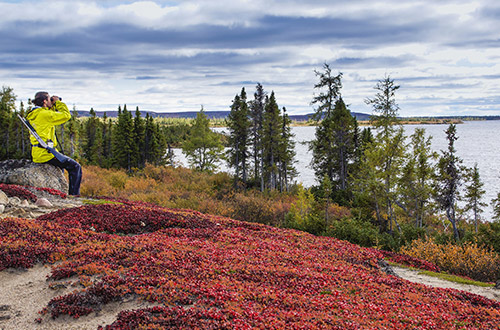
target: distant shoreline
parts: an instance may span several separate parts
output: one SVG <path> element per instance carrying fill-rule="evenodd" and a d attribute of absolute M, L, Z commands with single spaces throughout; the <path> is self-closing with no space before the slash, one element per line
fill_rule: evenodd
<path fill-rule="evenodd" d="M 440 119 L 418 120 L 410 120 L 402 119 L 399 124 L 406 125 L 428 125 L 451 124 L 463 124 L 465 120 L 459 119 Z M 319 122 L 315 121 L 292 121 L 291 126 L 294 127 L 298 127 L 317 126 Z M 359 126 L 370 126 L 371 122 L 368 120 L 358 120 Z M 476 121 L 485 121 L 485 119 L 479 119 Z M 472 119 L 468 121 L 473 121 Z"/>
<path fill-rule="evenodd" d="M 405 124 L 432 124 L 455 123 L 466 121 L 500 120 L 500 116 L 476 116 L 468 115 L 458 116 L 431 116 L 399 117 L 403 122 Z M 147 113 L 154 118 L 165 119 L 195 119 L 198 112 L 193 111 L 183 112 L 158 112 L 139 110 L 142 117 L 146 116 Z M 309 114 L 295 115 L 289 114 L 289 118 L 300 126 L 311 126 L 310 123 L 315 122 L 310 119 L 313 113 L 307 113 Z M 224 120 L 229 115 L 230 111 L 204 111 L 205 115 L 211 120 Z M 372 114 L 353 112 L 351 111 L 351 115 L 357 118 L 359 123 L 368 122 Z M 103 117 L 105 113 L 108 118 L 116 118 L 118 114 L 118 111 L 95 111 L 97 117 Z M 89 111 L 77 110 L 78 116 L 82 118 L 89 117 L 90 115 Z"/>

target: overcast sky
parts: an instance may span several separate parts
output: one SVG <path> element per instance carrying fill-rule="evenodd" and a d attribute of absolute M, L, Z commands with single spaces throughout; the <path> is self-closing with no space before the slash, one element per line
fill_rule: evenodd
<path fill-rule="evenodd" d="M 127 108 L 163 112 L 198 111 L 202 104 L 207 111 L 228 110 L 235 95 L 244 87 L 251 98 L 259 81 L 267 92 L 275 91 L 279 107 L 286 107 L 291 115 L 313 112 L 310 102 L 315 92 L 313 87 L 317 80 L 313 70 L 322 70 L 323 63 L 329 63 L 334 73 L 343 72 L 343 97 L 351 111 L 369 113 L 373 110 L 363 101 L 374 96 L 376 82 L 388 75 L 401 87 L 396 96 L 401 116 L 446 115 L 500 115 L 500 1 L 392 0 L 365 0 L 277 1 L 273 0 L 103 1 L 0 1 L 0 84 L 12 87 L 19 100 L 26 101 L 41 89 L 61 96 L 67 104 L 81 110 L 116 110 L 119 105 L 127 104 Z"/>

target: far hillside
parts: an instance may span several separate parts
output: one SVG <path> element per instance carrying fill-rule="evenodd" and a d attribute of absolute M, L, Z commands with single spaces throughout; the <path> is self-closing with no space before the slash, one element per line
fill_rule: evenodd
<path fill-rule="evenodd" d="M 416 117 L 398 117 L 405 122 L 439 122 L 460 121 L 483 120 L 500 120 L 500 116 L 420 116 Z M 148 114 L 154 118 L 183 118 L 192 119 L 196 118 L 198 111 L 180 112 L 165 112 L 143 111 L 139 111 L 144 118 Z M 206 116 L 210 119 L 225 119 L 229 115 L 230 111 L 205 111 Z M 307 113 L 309 114 L 289 115 L 289 116 L 292 121 L 304 122 L 310 120 L 313 114 L 314 113 Z M 117 118 L 118 111 L 114 110 L 108 111 L 96 111 L 97 117 L 103 117 L 105 113 L 107 117 Z M 371 116 L 370 114 L 355 112 L 350 113 L 359 121 L 369 121 Z M 82 117 L 86 117 L 90 116 L 90 111 L 78 110 L 78 116 Z"/>
<path fill-rule="evenodd" d="M 150 111 L 140 111 L 143 118 L 147 113 L 154 118 L 185 118 L 192 119 L 196 118 L 198 111 L 182 112 L 167 112 L 163 113 Z M 205 115 L 210 119 L 224 119 L 229 115 L 230 111 L 204 111 Z M 288 115 L 292 121 L 308 121 L 313 114 L 309 113 L 310 114 L 294 115 Z M 103 117 L 105 113 L 107 117 L 117 117 L 118 111 L 112 110 L 114 111 L 96 111 L 96 115 L 99 117 Z M 351 114 L 361 121 L 369 120 L 370 115 L 363 113 L 351 112 Z M 78 115 L 81 117 L 86 117 L 90 116 L 89 111 L 78 110 Z"/>

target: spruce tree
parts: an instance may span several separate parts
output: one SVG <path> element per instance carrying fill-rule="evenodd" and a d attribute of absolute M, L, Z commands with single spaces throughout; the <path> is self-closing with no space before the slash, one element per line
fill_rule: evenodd
<path fill-rule="evenodd" d="M 152 156 L 152 151 L 154 124 L 152 116 L 150 116 L 148 112 L 145 117 L 144 138 L 144 158 L 145 162 L 149 163 L 153 163 L 151 162 Z"/>
<path fill-rule="evenodd" d="M 15 157 L 19 159 L 29 159 L 31 154 L 30 151 L 31 150 L 29 136 L 30 133 L 27 129 L 20 121 L 17 117 L 17 112 L 16 114 L 16 118 L 12 119 L 17 122 L 16 133 L 16 140 L 19 144 L 16 143 L 16 149 L 17 149 Z M 24 118 L 25 112 L 24 104 L 21 100 L 19 111 L 19 115 Z"/>
<path fill-rule="evenodd" d="M 80 122 L 78 119 L 78 113 L 75 107 L 73 107 L 72 114 L 70 120 L 66 123 L 67 128 L 66 131 L 68 135 L 67 140 L 69 144 L 69 148 L 65 148 L 67 153 L 69 151 L 69 156 L 74 159 L 79 157 L 79 146 L 78 142 L 79 140 Z"/>
<path fill-rule="evenodd" d="M 465 192 L 464 199 L 466 203 L 464 209 L 465 212 L 472 211 L 474 216 L 474 222 L 475 232 L 478 233 L 478 225 L 480 218 L 480 214 L 484 212 L 483 207 L 485 207 L 487 204 L 481 201 L 486 191 L 483 188 L 484 184 L 481 180 L 477 164 L 476 162 L 473 168 L 467 169 L 466 173 L 467 183 L 465 188 Z"/>
<path fill-rule="evenodd" d="M 9 158 L 22 159 L 22 158 L 29 159 L 30 157 L 30 148 L 29 133 L 17 116 L 19 115 L 24 117 L 24 105 L 21 101 L 19 113 L 15 108 L 10 114 L 10 119 L 8 131 L 10 144 L 9 142 L 8 150 Z"/>
<path fill-rule="evenodd" d="M 233 101 L 230 112 L 226 120 L 226 124 L 229 131 L 228 144 L 229 142 L 229 148 L 227 152 L 228 158 L 227 160 L 230 167 L 235 169 L 235 180 L 241 180 L 245 185 L 247 181 L 249 150 L 251 127 L 245 89 L 242 88 L 240 95 L 236 95 Z"/>
<path fill-rule="evenodd" d="M 276 101 L 274 91 L 273 91 L 268 99 L 266 97 L 266 102 L 263 122 L 262 137 L 263 166 L 263 174 L 265 187 L 271 190 L 278 188 L 279 162 L 279 157 L 282 135 L 282 119 L 278 105 Z"/>
<path fill-rule="evenodd" d="M 98 117 L 95 134 L 94 142 L 91 147 L 90 152 L 92 163 L 101 167 L 106 167 L 106 163 L 107 159 L 104 155 L 104 150 L 103 123 L 102 124 Z"/>
<path fill-rule="evenodd" d="M 142 119 L 141 114 L 138 107 L 136 107 L 134 122 L 134 128 L 135 142 L 134 146 L 135 162 L 135 166 L 142 169 L 145 165 L 146 160 L 145 159 L 145 126 L 144 119 Z"/>
<path fill-rule="evenodd" d="M 256 91 L 254 94 L 254 99 L 250 103 L 251 130 L 252 150 L 254 173 L 253 172 L 254 181 L 259 184 L 262 192 L 264 188 L 264 178 L 262 174 L 264 165 L 262 150 L 262 134 L 266 94 L 262 86 L 259 82 L 256 87 Z"/>
<path fill-rule="evenodd" d="M 113 155 L 113 162 L 115 166 L 126 169 L 130 172 L 134 164 L 135 156 L 134 154 L 136 143 L 134 132 L 134 122 L 131 113 L 127 109 L 125 104 L 123 110 L 119 107 L 117 124 L 114 126 L 113 133 L 112 151 Z"/>
<path fill-rule="evenodd" d="M 112 135 L 113 123 L 111 118 L 108 118 L 106 112 L 103 115 L 102 123 L 101 128 L 102 126 L 102 139 L 103 149 L 102 147 L 103 162 L 102 167 L 108 168 L 112 166 Z"/>
<path fill-rule="evenodd" d="M 312 143 L 313 158 L 312 165 L 319 182 L 326 174 L 334 186 L 335 190 L 339 191 L 343 194 L 347 194 L 349 184 L 348 183 L 351 165 L 354 161 L 355 153 L 355 120 L 350 113 L 341 97 L 335 102 L 335 107 L 332 112 L 326 113 L 316 130 L 316 138 Z"/>
<path fill-rule="evenodd" d="M 374 112 L 370 119 L 372 124 L 378 132 L 378 135 L 387 140 L 396 133 L 394 132 L 401 128 L 400 121 L 398 118 L 399 107 L 396 102 L 395 97 L 396 91 L 401 87 L 395 84 L 394 80 L 389 77 L 391 76 L 386 76 L 384 79 L 379 81 L 374 88 L 377 92 L 374 98 L 369 98 L 365 100 L 365 104 L 372 105 Z"/>
<path fill-rule="evenodd" d="M 167 142 L 159 123 L 155 123 L 153 134 L 153 139 L 154 143 L 153 143 L 151 148 L 152 152 L 152 160 L 153 164 L 158 165 L 163 165 L 167 162 L 167 155 L 172 162 L 173 162 L 173 155 L 168 155 L 166 154 L 167 146 Z"/>
<path fill-rule="evenodd" d="M 458 228 L 458 220 L 456 214 L 457 205 L 456 205 L 459 198 L 459 188 L 462 182 L 463 177 L 462 160 L 456 155 L 455 142 L 458 138 L 456 134 L 456 126 L 451 123 L 446 131 L 445 131 L 448 143 L 448 147 L 446 151 L 442 151 L 442 154 L 438 162 L 438 171 L 435 183 L 435 187 L 434 191 L 436 200 L 441 208 L 445 213 L 447 218 L 452 225 L 455 239 L 458 243 L 460 239 Z"/>
<path fill-rule="evenodd" d="M 398 204 L 407 214 L 415 219 L 415 226 L 420 229 L 424 224 L 424 219 L 432 210 L 430 203 L 432 195 L 433 172 L 434 168 L 433 164 L 437 157 L 436 153 L 432 151 L 431 146 L 432 137 L 425 138 L 425 129 L 417 128 L 411 136 L 411 140 L 409 146 L 409 150 L 405 156 L 406 160 L 399 181 L 399 199 Z"/>
<path fill-rule="evenodd" d="M 145 162 L 156 165 L 160 165 L 165 163 L 166 140 L 164 136 L 158 123 L 155 123 L 154 118 L 147 113 L 145 123 L 145 132 L 144 136 L 145 144 Z"/>
<path fill-rule="evenodd" d="M 318 182 L 322 181 L 326 174 L 333 186 L 337 202 L 346 203 L 350 197 L 350 186 L 349 181 L 351 170 L 355 161 L 355 150 L 357 142 L 356 138 L 357 128 L 357 123 L 345 104 L 340 94 L 342 73 L 339 73 L 336 77 L 332 75 L 331 69 L 325 62 L 324 67 L 324 72 L 314 71 L 320 80 L 313 88 L 321 90 L 319 94 L 313 98 L 312 104 L 318 105 L 313 118 L 320 121 L 316 129 L 315 138 L 310 145 L 313 155 L 311 165 L 314 170 Z"/>
<path fill-rule="evenodd" d="M 374 114 L 371 119 L 373 125 L 377 131 L 374 141 L 369 145 L 365 152 L 364 161 L 360 175 L 360 181 L 362 190 L 370 196 L 375 207 L 375 211 L 378 222 L 382 230 L 393 231 L 393 222 L 401 233 L 401 231 L 394 207 L 397 200 L 397 185 L 404 158 L 404 144 L 405 138 L 403 128 L 397 116 L 399 108 L 395 100 L 395 92 L 399 89 L 400 85 L 395 85 L 394 80 L 389 77 L 386 77 L 375 85 L 377 92 L 373 99 L 367 99 L 365 102 L 373 107 Z"/>
<path fill-rule="evenodd" d="M 282 121 L 281 137 L 279 155 L 279 185 L 280 191 L 289 191 L 289 185 L 292 179 L 297 176 L 297 172 L 294 165 L 296 152 L 295 151 L 295 146 L 294 135 L 291 131 L 291 120 L 286 112 L 286 108 L 283 107 Z"/>
<path fill-rule="evenodd" d="M 12 156 L 11 149 L 12 151 L 11 144 L 12 141 L 11 136 L 11 130 L 13 123 L 13 119 L 12 114 L 15 109 L 15 102 L 17 97 L 14 93 L 12 87 L 3 86 L 0 92 L 0 156 L 0 160 L 8 159 Z"/>
<path fill-rule="evenodd" d="M 351 189 L 349 179 L 352 173 L 351 168 L 355 160 L 355 154 L 357 142 L 357 123 L 356 118 L 352 116 L 350 111 L 345 104 L 341 96 L 336 104 L 333 114 L 335 147 L 333 156 L 336 156 L 337 162 L 335 169 L 336 174 L 337 173 L 335 182 L 339 191 L 347 197 L 349 197 Z"/>
<path fill-rule="evenodd" d="M 491 204 L 493 208 L 493 215 L 492 217 L 494 221 L 500 222 L 500 193 L 497 193 L 497 194 L 496 198 L 492 199 Z"/>
<path fill-rule="evenodd" d="M 371 128 L 367 127 L 361 131 L 360 136 L 355 138 L 356 143 L 355 152 L 355 159 L 353 167 L 353 172 L 355 173 L 354 178 L 358 177 L 356 172 L 360 170 L 365 157 L 365 152 L 366 150 L 374 140 Z M 357 121 L 356 122 L 357 125 Z"/>
<path fill-rule="evenodd" d="M 325 72 L 322 72 L 315 70 L 315 74 L 319 77 L 319 82 L 315 84 L 314 88 L 320 90 L 319 94 L 314 97 L 311 103 L 312 105 L 319 104 L 312 118 L 317 121 L 321 121 L 324 117 L 332 113 L 336 102 L 340 96 L 340 90 L 342 87 L 341 79 L 342 77 L 342 73 L 340 73 L 336 76 L 332 75 L 331 69 L 326 62 L 323 67 Z"/>
<path fill-rule="evenodd" d="M 85 128 L 85 142 L 83 146 L 84 157 L 86 158 L 89 163 L 94 165 L 98 165 L 98 160 L 101 156 L 96 153 L 99 149 L 95 147 L 100 123 L 99 119 L 96 114 L 93 108 L 91 108 L 89 113 L 90 117 L 86 119 L 84 126 Z"/>

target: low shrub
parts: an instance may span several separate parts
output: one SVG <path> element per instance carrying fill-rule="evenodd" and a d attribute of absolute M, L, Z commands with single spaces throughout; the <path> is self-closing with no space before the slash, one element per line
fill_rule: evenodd
<path fill-rule="evenodd" d="M 437 244 L 433 239 L 425 240 L 419 239 L 414 241 L 407 247 L 401 248 L 401 253 L 414 257 L 429 261 L 435 264 L 443 270 L 456 275 L 466 276 L 479 281 L 496 281 L 500 275 L 500 256 L 495 252 L 490 249 L 481 247 L 477 243 L 467 242 L 460 245 L 449 243 L 443 245 Z"/>
<path fill-rule="evenodd" d="M 277 226 L 282 224 L 286 214 L 291 206 L 288 203 L 277 199 L 276 200 L 265 196 L 257 196 L 253 194 L 245 194 L 237 193 L 228 202 L 232 208 L 232 212 L 229 216 L 235 219 L 246 221 L 262 223 Z"/>
<path fill-rule="evenodd" d="M 490 223 L 486 223 L 479 226 L 479 230 L 477 236 L 477 242 L 482 245 L 491 247 L 498 253 L 500 253 L 500 221 L 495 221 Z"/>
<path fill-rule="evenodd" d="M 326 226 L 325 219 L 321 217 L 314 213 L 309 213 L 302 217 L 295 217 L 293 213 L 288 213 L 285 217 L 285 224 L 286 228 L 290 228 L 298 230 L 307 232 L 315 235 L 319 235 L 324 234 Z M 325 236 L 331 236 L 330 234 Z"/>
<path fill-rule="evenodd" d="M 147 165 L 143 170 L 131 175 L 126 174 L 124 170 L 110 169 L 105 169 L 94 166 L 85 166 L 81 190 L 83 196 L 106 196 L 153 203 L 164 207 L 190 209 L 210 214 L 224 216 L 246 221 L 263 223 L 277 226 L 282 224 L 285 214 L 290 210 L 290 201 L 295 198 L 287 195 L 273 194 L 267 194 L 251 191 L 234 191 L 232 178 L 226 173 L 209 174 L 179 167 L 180 168 Z M 345 208 L 339 209 L 332 207 L 331 214 L 345 213 Z"/>
<path fill-rule="evenodd" d="M 339 239 L 346 240 L 352 243 L 360 245 L 366 247 L 371 247 L 376 246 L 379 240 L 379 230 L 372 224 L 367 221 L 356 219 L 345 219 L 343 220 L 334 221 L 328 228 L 325 234 L 327 236 L 331 236 L 335 237 Z"/>
<path fill-rule="evenodd" d="M 116 171 L 112 173 L 107 177 L 107 182 L 114 188 L 118 190 L 123 190 L 128 180 L 128 175 L 125 173 L 120 171 Z"/>
<path fill-rule="evenodd" d="M 81 195 L 89 197 L 104 196 L 115 196 L 115 189 L 109 184 L 105 178 L 109 176 L 113 173 L 113 170 L 105 169 L 95 166 L 87 166 L 83 168 L 83 173 L 81 185 Z"/>

